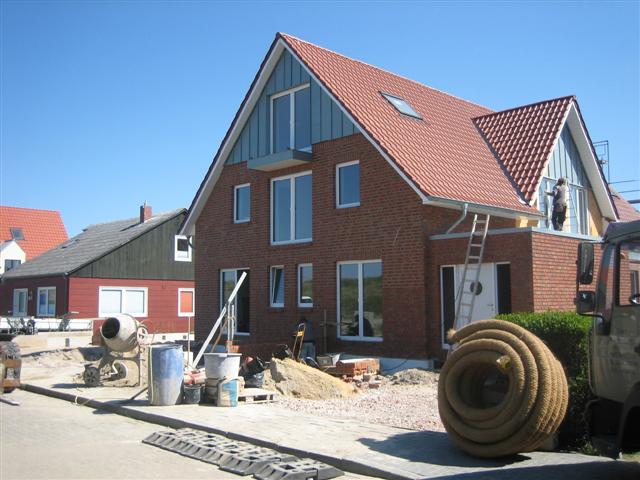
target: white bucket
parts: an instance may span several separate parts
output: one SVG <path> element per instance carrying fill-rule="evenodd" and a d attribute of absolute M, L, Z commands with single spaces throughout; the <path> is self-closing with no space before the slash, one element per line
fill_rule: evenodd
<path fill-rule="evenodd" d="M 206 378 L 212 379 L 235 378 L 238 376 L 240 365 L 241 354 L 237 353 L 206 353 L 204 356 L 205 370 Z"/>
<path fill-rule="evenodd" d="M 218 393 L 216 405 L 219 407 L 237 407 L 238 401 L 239 387 L 239 383 L 237 378 L 231 378 L 229 379 L 224 379 L 218 383 Z"/>

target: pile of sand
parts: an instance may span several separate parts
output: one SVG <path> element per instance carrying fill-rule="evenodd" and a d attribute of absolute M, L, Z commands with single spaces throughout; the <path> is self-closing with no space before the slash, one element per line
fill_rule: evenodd
<path fill-rule="evenodd" d="M 272 357 L 269 370 L 265 371 L 264 388 L 278 391 L 283 395 L 298 398 L 320 400 L 346 398 L 358 393 L 355 387 L 319 370 L 290 359 L 279 360 Z"/>
<path fill-rule="evenodd" d="M 391 376 L 390 380 L 393 385 L 437 385 L 438 377 L 437 373 L 430 371 L 413 368 L 401 371 Z"/>
<path fill-rule="evenodd" d="M 46 367 L 59 367 L 70 366 L 75 364 L 80 365 L 100 359 L 103 355 L 103 351 L 101 347 L 81 347 L 79 348 L 61 349 L 37 352 L 23 356 L 22 359 L 25 366 L 30 365 L 34 365 Z"/>

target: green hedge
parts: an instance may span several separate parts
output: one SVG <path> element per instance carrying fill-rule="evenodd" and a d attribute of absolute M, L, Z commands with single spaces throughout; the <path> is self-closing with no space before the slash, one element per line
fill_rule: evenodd
<path fill-rule="evenodd" d="M 532 313 L 528 312 L 497 315 L 497 318 L 517 324 L 525 328 L 540 338 L 550 349 L 562 364 L 566 372 L 569 386 L 569 404 L 566 417 L 559 431 L 560 446 L 564 448 L 574 448 L 590 451 L 584 415 L 586 405 L 593 397 L 590 391 L 588 379 L 588 333 L 592 319 L 588 317 L 581 316 L 574 312 L 555 312 Z"/>

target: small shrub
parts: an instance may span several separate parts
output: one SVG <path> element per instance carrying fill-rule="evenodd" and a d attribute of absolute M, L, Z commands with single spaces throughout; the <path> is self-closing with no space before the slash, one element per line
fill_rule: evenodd
<path fill-rule="evenodd" d="M 569 390 L 569 403 L 566 417 L 558 432 L 561 447 L 585 451 L 589 450 L 587 427 L 584 416 L 587 403 L 594 397 L 590 390 L 588 378 L 588 334 L 591 323 L 591 318 L 578 315 L 574 312 L 543 312 L 539 313 L 523 312 L 524 313 L 500 314 L 497 318 L 511 322 L 521 326 L 537 336 L 546 344 L 563 366 L 567 375 Z"/>

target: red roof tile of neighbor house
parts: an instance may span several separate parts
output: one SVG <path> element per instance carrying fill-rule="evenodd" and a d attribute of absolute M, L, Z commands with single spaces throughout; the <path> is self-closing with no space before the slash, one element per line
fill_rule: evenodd
<path fill-rule="evenodd" d="M 25 239 L 16 241 L 26 254 L 26 261 L 31 259 L 67 240 L 68 236 L 59 212 L 54 211 L 4 206 L 0 206 L 0 240 L 5 241 L 13 239 L 11 228 L 20 228 Z"/>
<path fill-rule="evenodd" d="M 531 201 L 535 193 L 542 174 L 564 121 L 575 96 L 568 96 L 489 114 L 475 119 L 476 123 L 519 188 L 527 201 Z"/>
<path fill-rule="evenodd" d="M 534 214 L 538 211 L 523 202 L 518 186 L 504 171 L 504 167 L 479 133 L 473 119 L 491 114 L 491 110 L 372 66 L 349 58 L 288 35 L 278 34 L 342 106 L 412 182 L 427 196 L 504 208 Z M 402 114 L 382 96 L 381 91 L 402 98 L 421 116 L 421 120 Z"/>
<path fill-rule="evenodd" d="M 611 187 L 609 187 L 611 192 L 612 197 L 617 210 L 618 211 L 619 221 L 624 222 L 632 221 L 636 220 L 640 220 L 640 212 L 619 193 Z"/>

